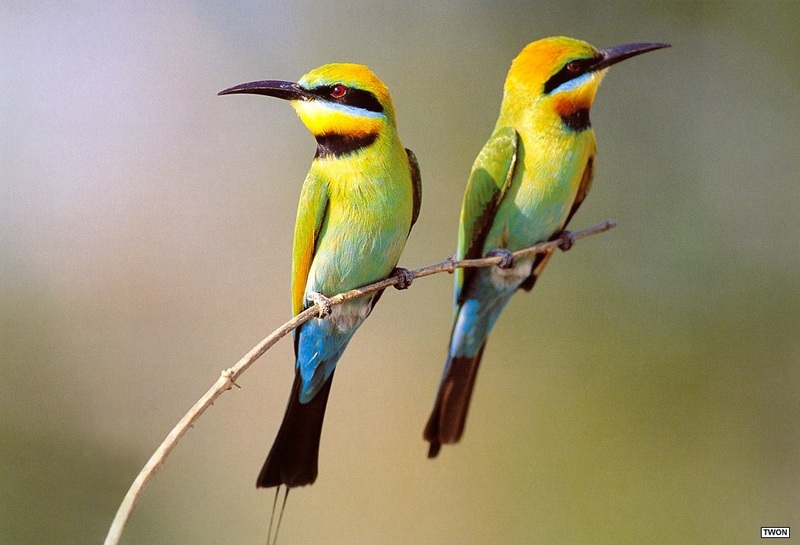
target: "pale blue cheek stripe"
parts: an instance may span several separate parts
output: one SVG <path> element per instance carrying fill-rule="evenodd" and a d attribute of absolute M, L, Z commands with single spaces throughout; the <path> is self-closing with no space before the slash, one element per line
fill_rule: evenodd
<path fill-rule="evenodd" d="M 367 110 L 353 106 L 342 104 L 325 101 L 319 101 L 320 106 L 333 110 L 338 110 L 348 115 L 366 118 L 375 118 L 384 117 L 384 112 L 376 112 Z"/>
<path fill-rule="evenodd" d="M 587 73 L 563 83 L 554 89 L 550 94 L 554 94 L 575 89 L 585 84 L 592 78 L 594 73 L 589 72 Z"/>

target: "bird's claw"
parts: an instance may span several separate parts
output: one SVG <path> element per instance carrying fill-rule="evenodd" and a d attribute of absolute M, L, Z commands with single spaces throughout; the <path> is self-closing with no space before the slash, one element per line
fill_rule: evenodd
<path fill-rule="evenodd" d="M 400 280 L 393 286 L 398 290 L 404 290 L 411 286 L 412 282 L 414 278 L 413 274 L 408 269 L 400 267 L 395 267 L 390 276 L 398 278 Z"/>
<path fill-rule="evenodd" d="M 516 260 L 512 252 L 506 249 L 502 248 L 495 248 L 486 252 L 486 257 L 502 257 L 501 261 L 496 265 L 502 269 L 510 269 L 516 267 Z"/>
<path fill-rule="evenodd" d="M 332 310 L 332 305 L 331 300 L 319 292 L 312 291 L 307 294 L 307 299 L 318 307 L 318 317 L 322 319 L 329 315 Z"/>
<path fill-rule="evenodd" d="M 572 248 L 576 241 L 574 234 L 570 231 L 566 230 L 562 230 L 558 235 L 559 242 L 557 247 L 561 250 L 565 252 Z"/>

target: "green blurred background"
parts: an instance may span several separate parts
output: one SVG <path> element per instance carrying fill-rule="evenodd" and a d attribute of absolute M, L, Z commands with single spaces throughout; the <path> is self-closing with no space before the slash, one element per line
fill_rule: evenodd
<path fill-rule="evenodd" d="M 516 297 L 495 328 L 484 359 L 465 439 L 429 462 L 421 435 L 441 372 L 449 329 L 452 279 L 445 274 L 418 281 L 408 293 L 389 292 L 347 350 L 332 390 L 316 485 L 292 492 L 281 531 L 281 543 L 591 544 L 602 543 L 759 543 L 759 526 L 789 526 L 800 533 L 800 332 L 800 183 L 800 3 L 788 2 L 425 2 L 408 9 L 394 2 L 176 2 L 163 5 L 124 2 L 67 3 L 8 1 L 0 8 L 0 544 L 100 543 L 130 482 L 166 433 L 213 381 L 261 338 L 289 318 L 290 246 L 298 192 L 314 152 L 314 141 L 285 102 L 258 97 L 216 97 L 218 90 L 252 79 L 295 79 L 323 62 L 350 61 L 368 64 L 393 91 L 402 142 L 416 152 L 423 171 L 424 207 L 401 264 L 413 268 L 437 262 L 454 251 L 457 216 L 469 166 L 493 127 L 509 62 L 527 42 L 555 33 L 579 37 L 601 47 L 634 41 L 670 41 L 673 47 L 614 66 L 601 88 L 592 117 L 600 146 L 594 187 L 572 226 L 578 229 L 612 217 L 620 226 L 555 258 L 533 293 Z M 286 339 L 260 360 L 184 439 L 145 492 L 122 543 L 264 543 L 273 493 L 254 489 L 255 477 L 280 423 L 292 376 L 292 344 Z"/>

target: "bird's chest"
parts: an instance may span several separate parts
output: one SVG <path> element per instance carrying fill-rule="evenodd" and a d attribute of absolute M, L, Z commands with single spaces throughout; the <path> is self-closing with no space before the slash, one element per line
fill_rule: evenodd
<path fill-rule="evenodd" d="M 574 203 L 593 146 L 581 134 L 571 138 L 549 139 L 533 139 L 525 144 L 511 186 L 500 205 L 492 232 L 487 243 L 498 245 L 514 250 L 528 246 L 547 239 L 562 228 Z"/>
<path fill-rule="evenodd" d="M 352 184 L 344 191 L 332 192 L 328 206 L 327 215 L 317 238 L 317 245 L 309 276 L 308 288 L 325 293 L 332 293 L 357 287 L 385 278 L 397 264 L 410 228 L 411 209 L 403 204 L 407 199 L 397 184 L 389 184 L 379 180 L 372 183 Z"/>

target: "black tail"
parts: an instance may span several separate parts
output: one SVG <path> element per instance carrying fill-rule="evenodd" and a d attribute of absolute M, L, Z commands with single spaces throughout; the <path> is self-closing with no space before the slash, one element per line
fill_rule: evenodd
<path fill-rule="evenodd" d="M 424 438 L 430 442 L 428 457 L 433 458 L 437 456 L 442 444 L 450 444 L 458 442 L 463 434 L 470 402 L 478 370 L 485 344 L 485 342 L 474 357 L 454 357 L 450 361 L 439 388 L 436 400 L 424 432 Z"/>
<path fill-rule="evenodd" d="M 298 370 L 295 377 L 284 418 L 276 438 L 258 477 L 256 485 L 259 488 L 267 488 L 283 484 L 289 488 L 313 484 L 316 479 L 318 471 L 318 456 L 321 433 L 327 402 L 333 378 L 333 373 L 308 403 L 300 403 L 299 398 L 301 380 Z"/>

